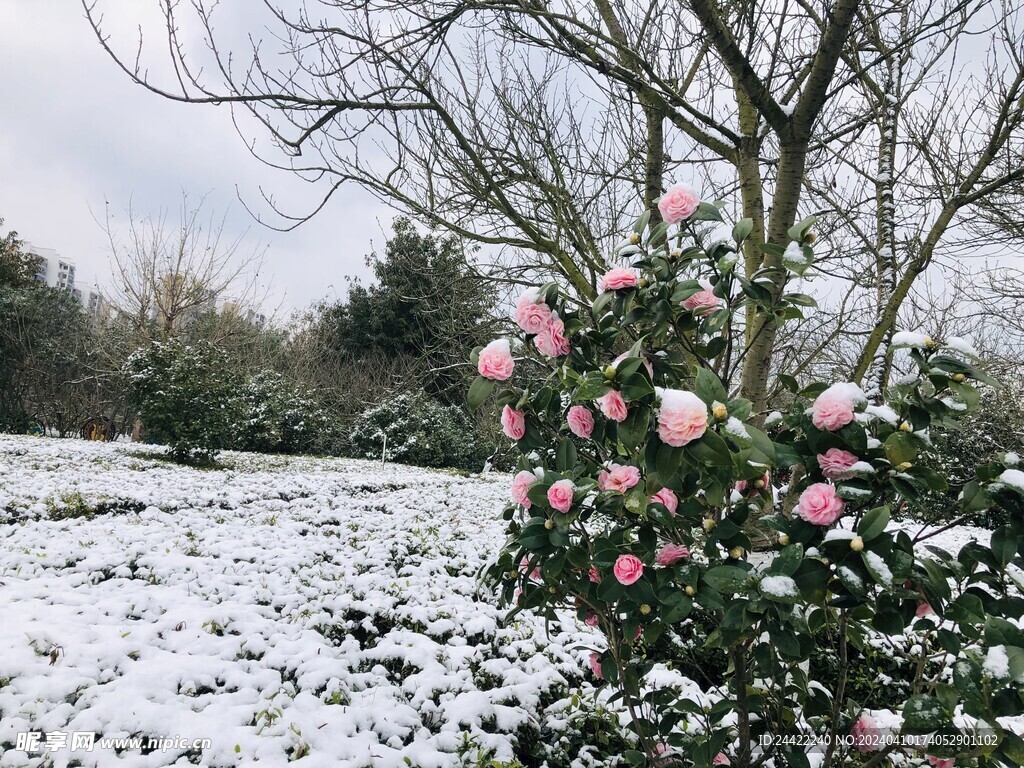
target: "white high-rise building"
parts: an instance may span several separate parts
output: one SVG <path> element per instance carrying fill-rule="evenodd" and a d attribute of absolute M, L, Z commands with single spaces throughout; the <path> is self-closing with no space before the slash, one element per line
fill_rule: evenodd
<path fill-rule="evenodd" d="M 25 252 L 36 257 L 37 261 L 37 267 L 36 280 L 52 287 L 71 292 L 75 292 L 75 266 L 73 262 L 60 256 L 58 252 L 52 249 L 37 247 L 27 241 L 24 245 Z"/>

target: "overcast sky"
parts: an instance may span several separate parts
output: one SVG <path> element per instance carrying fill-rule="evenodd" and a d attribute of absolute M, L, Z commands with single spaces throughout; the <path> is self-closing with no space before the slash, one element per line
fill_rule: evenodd
<path fill-rule="evenodd" d="M 0 215 L 5 219 L 2 232 L 13 229 L 34 245 L 55 249 L 76 263 L 79 284 L 109 283 L 108 249 L 105 235 L 93 216 L 102 217 L 105 203 L 121 218 L 130 201 L 138 213 L 155 216 L 164 208 L 176 216 L 183 190 L 195 198 L 207 193 L 207 205 L 218 213 L 228 210 L 227 235 L 245 235 L 243 252 L 269 245 L 261 279 L 270 285 L 271 307 L 298 308 L 326 295 L 343 295 L 348 276 L 368 276 L 363 256 L 382 245 L 394 213 L 355 187 L 341 190 L 318 216 L 292 233 L 277 233 L 252 220 L 238 198 L 259 207 L 261 185 L 296 212 L 308 210 L 313 190 L 287 172 L 270 169 L 251 156 L 235 131 L 227 108 L 173 103 L 134 85 L 103 52 L 86 21 L 79 0 L 1 0 L 0 5 L 0 90 L 5 104 L 0 139 Z M 107 26 L 121 43 L 132 43 L 136 19 L 117 16 L 129 0 L 105 1 Z M 132 11 L 154 3 L 132 0 Z"/>

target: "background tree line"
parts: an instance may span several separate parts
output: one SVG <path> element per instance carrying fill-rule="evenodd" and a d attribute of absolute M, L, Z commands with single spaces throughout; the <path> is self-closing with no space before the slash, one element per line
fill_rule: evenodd
<path fill-rule="evenodd" d="M 369 287 L 353 282 L 344 298 L 322 301 L 282 321 L 266 320 L 258 311 L 260 298 L 249 273 L 261 254 L 239 254 L 236 244 L 222 241 L 219 222 L 184 200 L 179 221 L 130 217 L 122 228 L 107 218 L 115 283 L 107 294 L 112 312 L 91 319 L 71 293 L 36 281 L 37 264 L 13 231 L 3 237 L 0 266 L 0 428 L 9 431 L 110 438 L 130 434 L 170 445 L 175 459 L 208 460 L 220 449 L 381 457 L 387 431 L 389 459 L 479 470 L 496 445 L 496 430 L 489 424 L 471 419 L 464 405 L 469 352 L 491 336 L 498 302 L 494 287 L 470 275 L 467 251 L 456 237 L 419 232 L 409 219 L 397 218 L 383 252 L 366 257 L 375 277 Z"/>

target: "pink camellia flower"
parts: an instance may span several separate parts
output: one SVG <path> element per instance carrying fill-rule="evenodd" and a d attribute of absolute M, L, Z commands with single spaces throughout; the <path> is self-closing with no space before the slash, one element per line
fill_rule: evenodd
<path fill-rule="evenodd" d="M 585 618 L 585 624 L 590 627 L 597 627 L 599 622 L 598 615 L 592 611 L 588 611 Z"/>
<path fill-rule="evenodd" d="M 661 402 L 658 414 L 658 434 L 661 441 L 667 445 L 675 447 L 683 446 L 701 437 L 707 429 L 708 413 L 706 404 L 694 393 L 681 390 L 670 390 L 658 389 Z"/>
<path fill-rule="evenodd" d="M 955 762 L 955 758 L 945 758 L 929 755 L 928 758 L 929 764 L 935 768 L 954 768 Z"/>
<path fill-rule="evenodd" d="M 842 515 L 844 503 L 837 495 L 834 487 L 826 483 L 816 483 L 807 487 L 800 496 L 797 506 L 797 512 L 802 519 L 813 524 L 825 526 L 831 525 Z"/>
<path fill-rule="evenodd" d="M 504 434 L 514 440 L 520 440 L 525 434 L 525 415 L 523 411 L 513 409 L 509 405 L 505 405 L 502 411 L 501 418 L 501 423 Z"/>
<path fill-rule="evenodd" d="M 591 583 L 600 583 L 601 577 L 599 573 L 595 567 L 591 566 L 588 572 L 588 577 Z"/>
<path fill-rule="evenodd" d="M 514 367 L 514 361 L 511 355 L 509 343 L 507 339 L 498 339 L 493 341 L 480 351 L 478 363 L 478 371 L 480 375 L 492 380 L 503 381 L 508 379 L 512 374 Z"/>
<path fill-rule="evenodd" d="M 720 307 L 723 303 L 722 299 L 714 294 L 712 288 L 705 288 L 685 299 L 682 303 L 682 308 L 696 315 L 702 316 L 706 316 L 712 313 Z"/>
<path fill-rule="evenodd" d="M 548 327 L 552 318 L 552 310 L 545 302 L 539 301 L 539 290 L 534 287 L 524 292 L 519 298 L 514 316 L 516 322 L 526 333 L 535 335 L 540 333 Z"/>
<path fill-rule="evenodd" d="M 624 493 L 638 484 L 641 478 L 639 469 L 633 466 L 616 464 L 612 463 L 608 470 L 602 470 L 598 477 L 598 486 L 601 491 L 612 491 Z"/>
<path fill-rule="evenodd" d="M 661 566 L 669 566 L 674 564 L 689 557 L 690 553 L 688 549 L 685 545 L 675 544 L 667 544 L 658 551 L 655 562 Z"/>
<path fill-rule="evenodd" d="M 572 505 L 575 490 L 575 486 L 571 480 L 565 479 L 556 482 L 550 487 L 547 493 L 547 497 L 550 504 L 554 509 L 563 513 L 568 513 Z"/>
<path fill-rule="evenodd" d="M 542 580 L 542 576 L 539 567 L 533 567 L 531 570 L 529 558 L 523 557 L 520 563 L 519 570 L 522 573 L 529 573 L 529 577 L 531 580 L 538 581 Z"/>
<path fill-rule="evenodd" d="M 620 392 L 616 390 L 612 390 L 596 400 L 604 416 L 613 421 L 620 422 L 625 420 L 627 416 L 627 406 Z"/>
<path fill-rule="evenodd" d="M 676 224 L 692 216 L 699 207 L 700 199 L 696 192 L 687 185 L 679 184 L 672 187 L 661 196 L 658 203 L 658 208 L 663 220 L 669 225 Z"/>
<path fill-rule="evenodd" d="M 712 765 L 731 765 L 730 761 L 727 755 L 723 752 L 719 752 L 712 761 Z"/>
<path fill-rule="evenodd" d="M 929 603 L 925 601 L 920 601 L 915 611 L 915 617 L 922 618 L 934 614 L 934 610 Z"/>
<path fill-rule="evenodd" d="M 850 734 L 854 748 L 861 752 L 872 752 L 879 750 L 879 730 L 874 720 L 866 715 L 861 715 L 851 730 Z"/>
<path fill-rule="evenodd" d="M 643 571 L 643 564 L 641 560 L 633 555 L 626 554 L 618 557 L 614 565 L 613 572 L 616 579 L 622 584 L 627 586 L 633 584 L 641 578 Z"/>
<path fill-rule="evenodd" d="M 603 275 L 599 280 L 599 289 L 603 292 L 620 290 L 634 287 L 638 284 L 638 280 L 635 270 L 627 268 L 614 268 Z"/>
<path fill-rule="evenodd" d="M 823 454 L 817 454 L 817 460 L 823 474 L 827 479 L 836 480 L 846 479 L 851 476 L 850 469 L 859 460 L 857 456 L 847 451 L 837 448 L 830 448 Z"/>
<path fill-rule="evenodd" d="M 567 421 L 571 432 L 578 437 L 589 440 L 595 424 L 593 415 L 589 409 L 583 406 L 571 406 L 567 415 Z"/>
<path fill-rule="evenodd" d="M 840 429 L 853 421 L 855 416 L 855 403 L 853 395 L 851 385 L 833 385 L 820 394 L 812 405 L 812 422 L 818 429 L 833 431 Z"/>
<path fill-rule="evenodd" d="M 592 652 L 589 657 L 589 667 L 596 678 L 603 679 L 603 675 L 601 666 L 600 657 L 596 652 Z"/>
<path fill-rule="evenodd" d="M 565 328 L 562 320 L 553 314 L 549 324 L 534 337 L 534 344 L 543 355 L 550 357 L 559 357 L 568 354 L 571 347 L 569 342 L 564 334 Z"/>
<path fill-rule="evenodd" d="M 758 491 L 768 488 L 770 484 L 770 474 L 767 470 L 762 477 L 753 482 L 753 490 Z M 752 486 L 747 480 L 736 481 L 734 488 L 738 493 L 743 494 Z"/>
<path fill-rule="evenodd" d="M 521 471 L 513 478 L 511 496 L 513 501 L 521 505 L 525 509 L 530 509 L 531 502 L 527 495 L 530 488 L 538 479 L 534 473 L 526 470 Z"/>
<path fill-rule="evenodd" d="M 668 488 L 663 488 L 648 499 L 649 503 L 659 503 L 666 507 L 671 516 L 675 516 L 678 506 L 678 498 L 674 492 Z"/>

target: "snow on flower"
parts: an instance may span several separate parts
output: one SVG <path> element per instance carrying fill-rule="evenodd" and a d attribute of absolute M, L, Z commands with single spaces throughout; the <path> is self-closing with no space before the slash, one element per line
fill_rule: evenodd
<path fill-rule="evenodd" d="M 657 392 L 660 399 L 660 406 L 658 412 L 658 436 L 668 446 L 680 447 L 700 438 L 707 429 L 708 413 L 706 404 L 694 392 L 658 388 Z"/>
<path fill-rule="evenodd" d="M 480 375 L 492 380 L 501 381 L 507 380 L 512 374 L 514 367 L 514 361 L 511 355 L 509 341 L 505 339 L 498 339 L 491 342 L 480 351 L 478 363 L 478 371 Z"/>
<path fill-rule="evenodd" d="M 844 503 L 837 495 L 834 487 L 826 483 L 816 483 L 807 487 L 800 496 L 796 509 L 799 516 L 806 521 L 816 525 L 827 526 L 833 524 L 842 515 Z"/>
<path fill-rule="evenodd" d="M 879 729 L 875 721 L 864 713 L 856 722 L 851 730 L 850 735 L 852 739 L 852 745 L 860 752 L 873 752 L 879 750 L 880 733 Z"/>
<path fill-rule="evenodd" d="M 866 397 L 857 385 L 848 383 L 839 383 L 831 386 L 819 395 L 812 406 L 811 411 L 813 425 L 819 429 L 830 431 L 835 431 L 854 421 L 855 415 L 855 405 L 866 402 Z"/>

